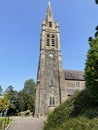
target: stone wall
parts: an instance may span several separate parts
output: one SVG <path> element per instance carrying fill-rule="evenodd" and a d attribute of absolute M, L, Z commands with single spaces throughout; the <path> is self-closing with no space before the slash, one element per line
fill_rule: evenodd
<path fill-rule="evenodd" d="M 61 102 L 63 102 L 68 99 L 68 97 L 72 96 L 76 91 L 80 91 L 84 89 L 85 87 L 85 81 L 80 81 L 82 80 L 78 81 L 80 80 L 65 80 L 64 72 L 61 77 Z"/>

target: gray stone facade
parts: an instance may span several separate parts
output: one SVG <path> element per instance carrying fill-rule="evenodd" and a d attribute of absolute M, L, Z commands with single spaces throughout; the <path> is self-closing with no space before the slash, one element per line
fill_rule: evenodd
<path fill-rule="evenodd" d="M 79 71 L 63 70 L 62 65 L 62 57 L 60 47 L 60 36 L 59 27 L 58 23 L 54 21 L 53 15 L 50 3 L 49 1 L 48 6 L 46 17 L 43 21 L 42 24 L 42 29 L 40 37 L 40 53 L 38 69 L 37 78 L 36 94 L 35 111 L 35 116 L 38 117 L 45 117 L 47 114 L 49 112 L 59 105 L 63 102 L 77 90 L 82 90 L 84 87 L 85 86 L 85 82 L 83 76 L 83 72 Z"/>
<path fill-rule="evenodd" d="M 63 101 L 67 100 L 67 98 L 74 94 L 76 91 L 80 91 L 84 89 L 85 87 L 84 72 L 83 71 L 73 70 L 63 70 L 62 75 L 63 79 L 62 77 L 61 86 L 61 102 L 65 102 Z"/>

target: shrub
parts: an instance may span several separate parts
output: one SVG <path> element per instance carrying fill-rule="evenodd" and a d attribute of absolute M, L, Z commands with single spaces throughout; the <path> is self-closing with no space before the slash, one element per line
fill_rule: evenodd
<path fill-rule="evenodd" d="M 80 92 L 78 92 L 58 107 L 54 109 L 54 111 L 50 113 L 49 114 L 45 124 L 43 130 L 97 130 L 98 128 L 98 119 L 97 121 L 98 113 L 98 103 L 96 103 L 90 95 L 88 91 L 89 90 L 84 90 Z"/>

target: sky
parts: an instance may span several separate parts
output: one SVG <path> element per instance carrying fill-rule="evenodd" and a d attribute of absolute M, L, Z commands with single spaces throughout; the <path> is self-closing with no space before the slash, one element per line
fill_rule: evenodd
<path fill-rule="evenodd" d="M 14 89 L 18 91 L 22 89 L 26 80 L 33 79 L 36 81 L 38 65 L 39 56 L 40 52 L 40 37 L 42 20 L 46 17 L 46 13 L 48 4 L 48 0 L 0 0 L 0 84 L 4 91 L 8 86 L 13 85 Z M 63 69 L 74 70 L 84 70 L 87 52 L 89 48 L 88 39 L 90 36 L 94 37 L 95 32 L 95 28 L 98 24 L 98 5 L 95 4 L 95 0 L 50 0 L 51 5 L 55 21 L 58 21 L 60 28 L 60 32 L 61 48 L 63 63 Z"/>

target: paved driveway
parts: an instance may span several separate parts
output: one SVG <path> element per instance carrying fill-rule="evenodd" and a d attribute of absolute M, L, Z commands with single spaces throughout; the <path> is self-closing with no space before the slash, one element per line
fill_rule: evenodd
<path fill-rule="evenodd" d="M 9 130 L 42 130 L 43 124 L 43 120 L 41 119 L 30 117 L 17 117 L 19 118 L 15 118 L 13 123 L 12 123 L 8 129 Z"/>

